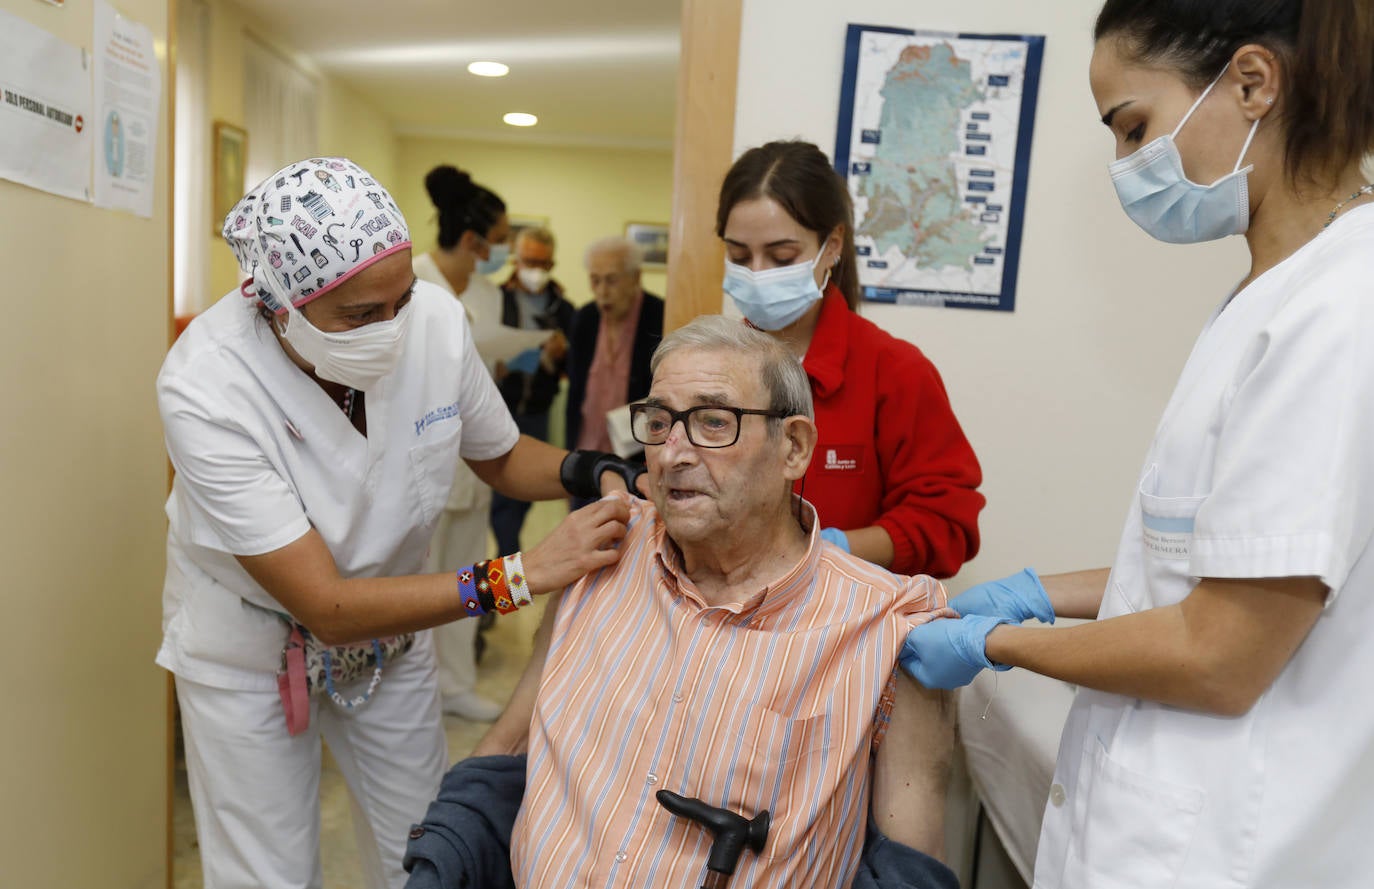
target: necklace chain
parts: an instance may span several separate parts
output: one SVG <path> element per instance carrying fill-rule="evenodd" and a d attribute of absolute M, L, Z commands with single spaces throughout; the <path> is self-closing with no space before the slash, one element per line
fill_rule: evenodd
<path fill-rule="evenodd" d="M 1363 195 L 1374 193 L 1374 183 L 1367 183 L 1346 198 L 1338 203 L 1331 211 L 1323 227 L 1323 230 L 1330 225 L 1336 218 L 1340 210 L 1348 203 Z"/>

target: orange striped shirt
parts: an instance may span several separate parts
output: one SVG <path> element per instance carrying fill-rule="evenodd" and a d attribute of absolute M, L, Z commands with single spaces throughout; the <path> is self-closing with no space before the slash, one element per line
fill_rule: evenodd
<path fill-rule="evenodd" d="M 560 887 L 697 887 L 703 880 L 711 836 L 704 828 L 670 815 L 653 796 L 662 787 L 750 817 L 769 810 L 773 822 L 763 853 L 744 852 L 733 880 L 754 887 L 848 887 L 857 866 L 867 825 L 870 757 L 880 701 L 913 616 L 946 603 L 943 587 L 930 577 L 900 578 L 822 542 L 812 526 L 806 557 L 772 585 L 742 594 L 737 604 L 710 607 L 693 585 L 652 504 L 636 499 L 620 562 L 569 587 L 560 605 L 531 726 L 526 796 L 512 837 L 512 863 L 517 885 L 525 889 Z"/>

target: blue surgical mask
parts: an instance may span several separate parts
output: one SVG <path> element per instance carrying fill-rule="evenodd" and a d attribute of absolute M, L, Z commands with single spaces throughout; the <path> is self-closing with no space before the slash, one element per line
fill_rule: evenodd
<path fill-rule="evenodd" d="M 780 330 L 797 321 L 815 303 L 821 299 L 822 293 L 814 278 L 814 270 L 823 255 L 824 250 L 810 263 L 801 262 L 756 272 L 746 267 L 726 260 L 723 288 L 746 319 L 761 330 L 770 331 Z"/>
<path fill-rule="evenodd" d="M 476 265 L 476 270 L 484 276 L 501 270 L 507 263 L 511 247 L 507 244 L 497 244 L 490 247 L 488 259 L 479 259 Z"/>
<path fill-rule="evenodd" d="M 1196 243 L 1244 233 L 1249 225 L 1248 172 L 1253 168 L 1240 166 L 1255 134 L 1260 119 L 1254 121 L 1231 173 L 1206 186 L 1192 182 L 1186 176 L 1174 138 L 1224 74 L 1225 68 L 1192 105 L 1172 133 L 1157 138 L 1128 156 L 1109 164 L 1109 172 L 1126 214 L 1153 238 L 1170 243 Z"/>

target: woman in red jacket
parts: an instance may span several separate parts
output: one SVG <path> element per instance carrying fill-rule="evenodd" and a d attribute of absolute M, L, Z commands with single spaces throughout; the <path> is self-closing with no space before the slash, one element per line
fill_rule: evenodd
<path fill-rule="evenodd" d="M 745 152 L 726 175 L 720 193 L 716 229 L 727 249 L 724 289 L 750 323 L 787 343 L 801 357 L 811 383 L 820 438 L 812 465 L 799 488 L 818 511 L 825 538 L 856 555 L 899 573 L 949 577 L 978 552 L 977 516 L 986 499 L 976 490 L 982 479 L 978 461 L 955 416 L 936 368 L 914 345 L 892 336 L 857 314 L 860 300 L 850 198 L 844 183 L 817 146 L 801 141 L 772 142 Z"/>

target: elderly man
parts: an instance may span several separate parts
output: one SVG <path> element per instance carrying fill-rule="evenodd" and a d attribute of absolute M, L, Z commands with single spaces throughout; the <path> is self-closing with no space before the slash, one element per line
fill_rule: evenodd
<path fill-rule="evenodd" d="M 607 412 L 648 395 L 650 383 L 650 360 L 663 332 L 664 303 L 659 297 L 644 291 L 641 286 L 642 250 L 625 238 L 611 237 L 594 242 L 585 253 L 585 263 L 594 301 L 579 309 L 573 319 L 567 370 L 569 382 L 566 416 L 567 445 L 570 449 L 613 450 L 606 419 Z"/>
<path fill-rule="evenodd" d="M 650 397 L 632 408 L 634 434 L 646 447 L 650 503 L 635 500 L 619 563 L 566 589 L 536 640 L 536 653 L 510 707 L 480 746 L 481 751 L 529 749 L 526 769 L 516 757 L 480 757 L 456 765 L 407 848 L 413 886 L 510 885 L 504 830 L 513 817 L 508 866 L 521 887 L 625 886 L 694 887 L 701 883 L 711 838 L 702 828 L 659 807 L 654 793 L 662 788 L 752 817 L 768 810 L 773 824 L 762 853 L 744 853 L 734 879 L 751 887 L 954 886 L 953 874 L 917 849 L 940 850 L 945 776 L 952 735 L 945 699 L 893 678 L 904 635 L 946 602 L 942 586 L 928 577 L 897 578 L 820 540 L 813 508 L 792 494 L 792 484 L 806 473 L 816 438 L 807 378 L 796 358 L 774 339 L 731 320 L 710 315 L 666 337 L 655 355 Z M 879 745 L 890 708 L 902 744 Z M 878 749 L 874 792 L 869 795 L 873 748 Z"/>

